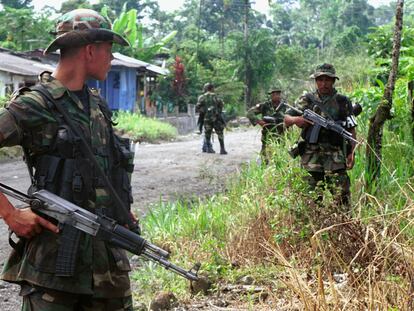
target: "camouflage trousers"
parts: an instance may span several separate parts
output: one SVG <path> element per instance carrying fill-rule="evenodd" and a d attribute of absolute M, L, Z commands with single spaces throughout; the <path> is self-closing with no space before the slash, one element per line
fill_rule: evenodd
<path fill-rule="evenodd" d="M 219 140 L 223 140 L 224 138 L 224 133 L 223 135 L 224 127 L 221 121 L 215 121 L 205 120 L 204 126 L 205 134 L 206 141 L 210 143 L 211 139 L 213 128 L 216 133 L 218 137 Z"/>
<path fill-rule="evenodd" d="M 117 298 L 106 299 L 100 298 L 94 298 L 93 296 L 72 294 L 44 288 L 40 287 L 35 287 L 27 285 L 23 285 L 20 294 L 23 298 L 22 311 L 133 311 L 132 296 Z"/>
<path fill-rule="evenodd" d="M 309 176 L 306 177 L 306 181 L 307 181 L 311 190 L 318 191 L 317 201 L 323 201 L 322 191 L 327 188 L 332 194 L 337 205 L 342 207 L 348 210 L 350 206 L 350 179 L 346 171 L 347 170 L 339 170 L 331 173 L 319 172 L 308 172 Z"/>

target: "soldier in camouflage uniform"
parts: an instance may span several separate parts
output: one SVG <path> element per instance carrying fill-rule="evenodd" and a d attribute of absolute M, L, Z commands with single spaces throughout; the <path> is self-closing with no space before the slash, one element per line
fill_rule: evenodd
<path fill-rule="evenodd" d="M 224 144 L 224 136 L 223 132 L 225 127 L 225 122 L 222 115 L 223 108 L 224 104 L 222 100 L 214 93 L 214 87 L 211 83 L 207 83 L 204 87 L 205 93 L 199 96 L 196 108 L 199 113 L 204 115 L 204 130 L 205 134 L 202 151 L 209 153 L 215 153 L 215 152 L 212 146 L 211 139 L 213 129 L 214 129 L 218 137 L 220 145 L 220 154 L 227 154 Z"/>
<path fill-rule="evenodd" d="M 302 129 L 301 140 L 299 143 L 298 153 L 301 157 L 301 164 L 309 173 L 309 184 L 313 189 L 318 185 L 328 185 L 330 191 L 334 193 L 337 203 L 342 206 L 349 208 L 350 202 L 350 180 L 347 174 L 346 170 L 352 168 L 354 164 L 354 152 L 355 144 L 345 140 L 342 136 L 335 132 L 321 128 L 316 142 L 311 143 L 310 138 L 313 130 L 317 130 L 316 125 L 311 124 L 304 119 L 297 111 L 290 109 L 286 112 L 285 121 L 286 126 L 296 125 Z M 322 64 L 317 67 L 311 78 L 315 79 L 317 90 L 300 97 L 296 104 L 297 108 L 302 111 L 309 108 L 324 117 L 333 120 L 342 126 L 356 138 L 356 123 L 351 102 L 347 97 L 338 93 L 334 87 L 335 80 L 338 79 L 334 67 L 330 64 Z"/>
<path fill-rule="evenodd" d="M 286 106 L 282 103 L 281 98 L 282 89 L 275 87 L 269 90 L 268 95 L 270 95 L 270 100 L 260 103 L 253 107 L 248 110 L 247 116 L 250 121 L 252 125 L 258 125 L 262 126 L 262 135 L 261 140 L 262 144 L 261 151 L 262 158 L 267 162 L 269 157 L 266 154 L 266 146 L 269 142 L 269 140 L 275 140 L 281 137 L 284 131 L 284 115 L 286 110 Z M 264 121 L 265 117 L 270 117 L 274 118 L 270 121 L 265 119 Z"/>
<path fill-rule="evenodd" d="M 116 217 L 118 208 L 107 191 L 102 179 L 84 153 L 75 134 L 57 111 L 53 102 L 58 101 L 66 110 L 74 124 L 82 131 L 103 171 L 109 176 L 118 194 L 124 202 L 131 203 L 130 182 L 128 176 L 132 170 L 133 153 L 128 151 L 128 142 L 124 142 L 113 133 L 110 111 L 105 101 L 96 91 L 89 89 L 85 83 L 88 78 L 104 80 L 111 66 L 113 42 L 123 45 L 128 45 L 127 41 L 119 35 L 111 31 L 111 24 L 94 10 L 78 9 L 63 15 L 57 22 L 57 37 L 44 52 L 49 53 L 60 48 L 60 59 L 56 70 L 51 74 L 46 72 L 41 75 L 40 88 L 48 94 L 49 98 L 35 88 L 23 88 L 15 95 L 4 109 L 0 110 L 0 147 L 21 145 L 25 151 L 27 163 L 32 171 L 32 190 L 46 189 L 92 212 L 112 217 L 125 224 Z M 130 264 L 124 251 L 67 226 L 58 229 L 54 221 L 37 216 L 30 208 L 16 209 L 4 195 L 0 193 L 0 215 L 13 232 L 20 238 L 4 267 L 1 278 L 6 281 L 21 284 L 22 310 L 63 311 L 88 310 L 133 310 L 129 276 Z M 73 258 L 64 255 L 64 248 L 74 248 Z M 72 231 L 75 238 L 70 241 L 65 233 Z M 116 188 L 115 184 L 123 185 Z"/>

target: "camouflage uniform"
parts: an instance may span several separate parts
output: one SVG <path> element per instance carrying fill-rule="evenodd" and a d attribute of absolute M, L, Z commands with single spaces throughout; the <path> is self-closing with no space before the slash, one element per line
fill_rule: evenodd
<path fill-rule="evenodd" d="M 266 156 L 266 144 L 271 140 L 277 140 L 283 134 L 284 130 L 284 126 L 283 122 L 284 116 L 286 110 L 286 106 L 282 102 L 275 107 L 271 100 L 258 104 L 248 110 L 247 116 L 250 121 L 252 125 L 256 125 L 261 118 L 267 116 L 273 117 L 276 123 L 268 123 L 262 128 L 262 132 L 261 143 L 262 143 L 261 152 L 262 156 Z M 259 114 L 262 117 L 258 118 Z"/>
<path fill-rule="evenodd" d="M 213 129 L 214 129 L 218 137 L 220 145 L 220 154 L 227 154 L 224 145 L 224 136 L 223 132 L 225 127 L 225 124 L 222 116 L 222 112 L 224 104 L 222 100 L 213 92 L 211 90 L 199 96 L 198 101 L 196 106 L 197 110 L 203 113 L 204 117 L 205 144 L 205 151 L 209 153 L 213 153 L 215 152 L 212 147 L 211 138 Z"/>
<path fill-rule="evenodd" d="M 332 131 L 321 128 L 319 134 L 317 143 L 309 143 L 310 134 L 315 124 L 302 130 L 300 145 L 301 165 L 309 172 L 308 183 L 313 190 L 320 183 L 327 184 L 332 193 L 340 193 L 335 197 L 341 205 L 348 206 L 350 202 L 350 180 L 346 171 L 346 162 L 347 156 L 352 149 L 349 142 L 337 133 Z M 341 125 L 348 131 L 352 129 L 357 125 L 353 113 L 352 103 L 347 97 L 338 93 L 333 88 L 333 94 L 321 96 L 318 91 L 302 95 L 296 103 L 296 108 L 301 111 L 308 109 L 312 110 L 324 117 L 333 120 Z M 329 75 L 331 71 L 325 72 L 324 66 L 326 66 L 334 71 L 329 76 L 337 78 L 334 70 L 332 65 L 324 64 L 323 69 L 310 77 L 315 78 L 321 74 Z M 292 109 L 288 109 L 286 115 L 299 116 L 299 112 Z"/>
<path fill-rule="evenodd" d="M 69 311 L 80 310 L 132 310 L 132 300 L 129 277 L 130 265 L 125 251 L 81 232 L 77 246 L 74 275 L 61 276 L 57 272 L 57 254 L 61 246 L 66 247 L 61 234 L 57 235 L 47 230 L 43 231 L 31 239 L 20 239 L 4 266 L 1 279 L 6 281 L 20 284 L 23 298 L 23 310 Z M 20 145 L 24 148 L 35 170 L 34 176 L 35 188 L 49 190 L 93 212 L 109 215 L 115 208 L 99 176 L 84 156 L 78 152 L 83 149 L 77 145 L 72 131 L 59 120 L 61 116 L 55 109 L 38 91 L 25 88 L 20 90 L 4 109 L 0 109 L 0 147 Z M 83 133 L 103 171 L 109 176 L 113 175 L 114 156 L 117 152 L 111 125 L 109 108 L 103 98 L 95 91 L 83 86 L 88 98 L 82 101 L 48 73 L 42 73 L 41 84 L 55 100 L 58 100 L 68 113 L 73 122 Z M 49 47 L 49 51 L 65 45 L 58 40 L 65 34 L 61 34 Z M 112 41 L 114 34 L 105 31 L 104 34 L 112 37 L 102 39 Z M 124 185 L 130 187 L 129 179 Z M 64 194 L 63 189 L 72 189 Z M 97 39 L 85 37 L 93 41 Z M 62 233 L 67 229 L 63 227 Z"/>

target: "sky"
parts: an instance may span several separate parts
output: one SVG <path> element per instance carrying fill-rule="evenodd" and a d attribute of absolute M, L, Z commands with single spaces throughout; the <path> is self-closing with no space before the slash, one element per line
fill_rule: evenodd
<path fill-rule="evenodd" d="M 158 0 L 161 10 L 168 11 L 173 11 L 180 8 L 185 0 Z M 39 11 L 46 5 L 48 5 L 60 9 L 61 5 L 64 1 L 60 0 L 32 0 L 32 4 L 34 5 L 35 9 Z M 252 0 L 254 3 L 253 8 L 265 14 L 268 9 L 268 0 Z M 388 4 L 393 0 L 368 0 L 369 3 L 375 7 L 384 4 Z M 93 0 L 91 3 L 99 1 Z"/>

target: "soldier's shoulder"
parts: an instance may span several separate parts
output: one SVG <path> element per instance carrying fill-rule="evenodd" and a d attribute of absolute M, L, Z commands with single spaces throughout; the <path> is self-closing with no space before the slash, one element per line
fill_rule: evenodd
<path fill-rule="evenodd" d="M 47 106 L 46 102 L 42 95 L 38 92 L 29 87 L 24 86 L 20 88 L 13 93 L 9 102 L 9 103 L 13 103 L 13 102 L 17 103 L 30 105 L 34 104 L 38 104 L 44 107 L 48 107 Z"/>
<path fill-rule="evenodd" d="M 10 100 L 13 101 L 14 101 L 20 98 L 29 92 L 31 92 L 31 91 L 30 87 L 24 86 L 14 91 L 11 96 Z"/>

